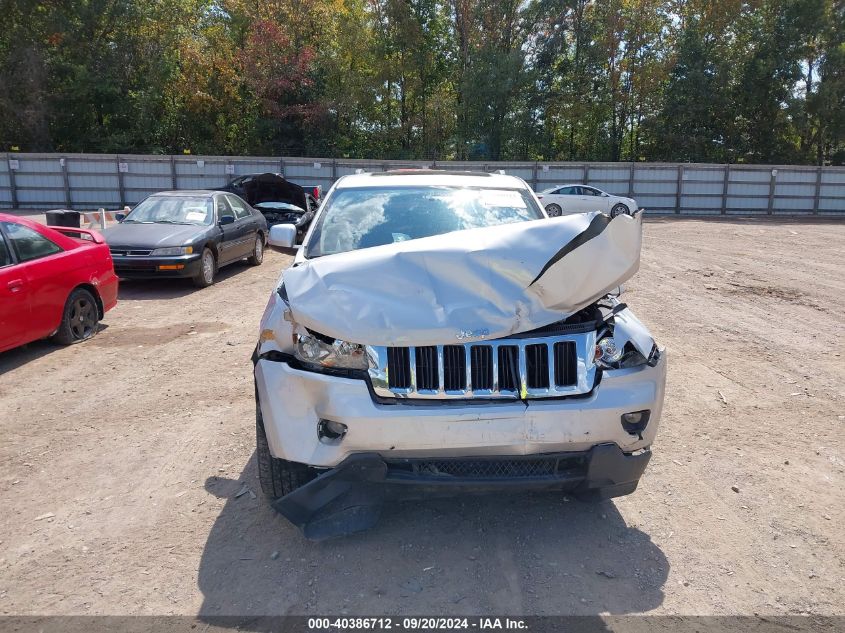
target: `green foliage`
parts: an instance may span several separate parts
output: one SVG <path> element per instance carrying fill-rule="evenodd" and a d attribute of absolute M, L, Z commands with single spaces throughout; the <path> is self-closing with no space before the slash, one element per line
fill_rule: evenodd
<path fill-rule="evenodd" d="M 710 162 L 845 163 L 845 4 L 840 0 L 305 0 L 81 0 L 6 0 L 0 19 L 0 150 L 15 145 L 26 151 L 180 153 L 296 155 L 352 157 L 501 160 L 653 160 Z"/>

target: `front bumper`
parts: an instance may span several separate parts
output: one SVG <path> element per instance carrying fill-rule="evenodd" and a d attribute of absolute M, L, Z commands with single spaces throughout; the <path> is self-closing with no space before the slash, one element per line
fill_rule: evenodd
<path fill-rule="evenodd" d="M 650 450 L 626 455 L 616 444 L 600 444 L 587 451 L 549 454 L 527 458 L 499 457 L 478 459 L 414 460 L 386 460 L 376 453 L 359 453 L 346 458 L 341 464 L 273 503 L 274 508 L 302 530 L 307 539 L 320 540 L 368 529 L 377 522 L 385 498 L 409 498 L 421 494 L 472 490 L 479 491 L 510 489 L 569 490 L 578 498 L 605 499 L 634 492 L 651 456 Z"/>
<path fill-rule="evenodd" d="M 195 277 L 200 271 L 201 265 L 201 255 L 195 252 L 194 254 L 170 257 L 120 256 L 113 256 L 114 269 L 118 277 L 130 279 L 175 278 Z"/>
<path fill-rule="evenodd" d="M 663 405 L 666 374 L 666 353 L 662 350 L 656 365 L 604 372 L 599 384 L 586 396 L 557 399 L 531 399 L 527 401 L 438 401 L 432 405 L 403 402 L 382 404 L 375 401 L 365 380 L 337 377 L 293 368 L 288 363 L 258 358 L 255 367 L 256 389 L 271 453 L 276 457 L 321 468 L 333 468 L 354 453 L 374 453 L 386 460 L 441 457 L 514 456 L 584 451 L 603 443 L 614 444 L 627 454 L 652 446 Z M 648 424 L 639 434 L 628 433 L 621 425 L 621 414 L 647 409 L 651 412 Z M 348 430 L 340 441 L 322 442 L 317 433 L 319 420 L 330 420 L 344 424 Z"/>

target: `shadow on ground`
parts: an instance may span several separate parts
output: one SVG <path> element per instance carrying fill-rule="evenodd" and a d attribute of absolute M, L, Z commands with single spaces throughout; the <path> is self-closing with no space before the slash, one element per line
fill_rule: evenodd
<path fill-rule="evenodd" d="M 119 301 L 138 301 L 171 299 L 184 297 L 205 290 L 194 285 L 190 278 L 163 278 L 159 279 L 121 279 L 119 287 Z M 223 282 L 249 269 L 249 265 L 245 262 L 235 262 L 220 269 L 215 276 L 215 283 Z"/>
<path fill-rule="evenodd" d="M 53 342 L 48 339 L 41 339 L 0 353 L 0 374 L 16 369 L 35 360 L 67 347 Z M 96 341 L 98 336 L 105 332 L 109 326 L 100 322 L 97 334 L 93 339 L 77 344 L 82 345 L 90 345 L 92 341 Z"/>
<path fill-rule="evenodd" d="M 568 500 L 561 494 L 518 494 L 462 497 L 398 503 L 387 506 L 377 527 L 365 533 L 321 543 L 307 542 L 293 526 L 274 512 L 259 491 L 254 454 L 238 480 L 210 477 L 205 486 L 210 493 L 227 500 L 208 537 L 197 576 L 204 598 L 199 616 L 213 622 L 215 616 L 433 614 L 467 615 L 512 614 L 533 615 L 564 614 L 637 613 L 650 611 L 661 605 L 669 566 L 666 557 L 645 532 L 626 524 L 613 503 L 585 504 Z M 245 482 L 254 493 L 235 497 Z M 249 617 L 238 626 L 249 628 Z"/>

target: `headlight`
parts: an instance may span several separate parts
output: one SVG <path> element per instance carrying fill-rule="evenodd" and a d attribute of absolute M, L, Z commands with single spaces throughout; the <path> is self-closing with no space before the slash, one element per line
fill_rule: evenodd
<path fill-rule="evenodd" d="M 604 369 L 616 369 L 634 367 L 645 364 L 647 360 L 644 356 L 634 349 L 630 349 L 626 350 L 618 344 L 616 340 L 611 336 L 607 336 L 598 341 L 595 350 L 595 361 L 598 366 Z"/>
<path fill-rule="evenodd" d="M 368 360 L 364 346 L 336 339 L 332 340 L 319 338 L 301 327 L 298 327 L 294 334 L 294 354 L 296 358 L 305 363 L 327 367 L 358 369 L 366 370 L 368 366 Z"/>
<path fill-rule="evenodd" d="M 151 252 L 151 256 L 177 256 L 189 254 L 193 253 L 193 248 L 190 246 L 185 246 L 181 247 L 168 247 L 155 249 Z"/>

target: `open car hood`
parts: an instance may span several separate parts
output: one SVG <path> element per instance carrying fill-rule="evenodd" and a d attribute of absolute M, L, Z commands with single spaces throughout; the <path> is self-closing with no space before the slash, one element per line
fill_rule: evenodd
<path fill-rule="evenodd" d="M 284 284 L 294 320 L 312 330 L 331 337 L 361 344 L 395 346 L 451 344 L 500 338 L 557 322 L 588 306 L 631 277 L 639 267 L 643 213 L 613 217 L 597 212 L 455 232 L 307 260 L 284 273 Z"/>
<path fill-rule="evenodd" d="M 305 190 L 300 186 L 272 173 L 266 173 L 255 177 L 249 182 L 244 185 L 244 197 L 249 204 L 254 205 L 268 201 L 292 204 L 302 210 L 307 209 Z"/>

